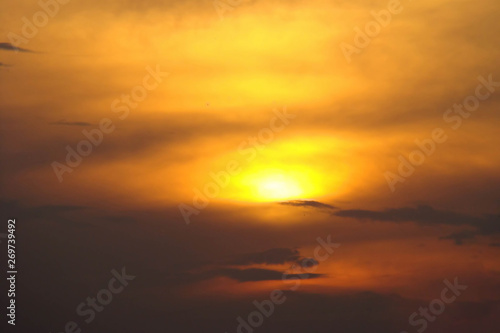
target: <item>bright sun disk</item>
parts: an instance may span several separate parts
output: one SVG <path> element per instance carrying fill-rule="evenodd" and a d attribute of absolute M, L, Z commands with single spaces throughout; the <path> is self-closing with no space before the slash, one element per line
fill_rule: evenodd
<path fill-rule="evenodd" d="M 287 199 L 300 196 L 303 193 L 298 183 L 292 179 L 288 179 L 282 175 L 276 175 L 259 180 L 256 184 L 259 197 L 274 200 Z"/>

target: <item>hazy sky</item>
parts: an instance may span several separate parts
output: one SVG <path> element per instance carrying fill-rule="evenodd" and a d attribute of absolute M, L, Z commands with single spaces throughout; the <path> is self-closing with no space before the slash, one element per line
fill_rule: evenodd
<path fill-rule="evenodd" d="M 238 315 L 245 318 L 256 308 L 251 302 L 266 300 L 274 289 L 286 290 L 286 301 L 254 332 L 417 332 L 421 325 L 409 325 L 409 315 L 440 296 L 444 281 L 457 278 L 469 287 L 433 322 L 429 322 L 426 332 L 493 332 L 499 326 L 500 302 L 500 156 L 498 136 L 500 96 L 499 4 L 498 0 L 330 1 L 215 1 L 127 0 L 50 2 L 45 8 L 35 0 L 0 3 L 0 49 L 1 199 L 4 218 L 17 218 L 23 283 L 18 298 L 28 305 L 19 310 L 19 322 L 28 331 L 62 332 L 65 323 L 74 319 L 86 332 L 236 332 Z M 124 267 L 137 278 L 87 325 L 75 312 L 77 305 L 106 286 L 112 270 Z M 314 258 L 310 273 L 295 291 L 282 277 L 294 264 L 300 266 L 304 258 Z M 341 245 L 325 260 L 318 259 L 318 237 Z"/>

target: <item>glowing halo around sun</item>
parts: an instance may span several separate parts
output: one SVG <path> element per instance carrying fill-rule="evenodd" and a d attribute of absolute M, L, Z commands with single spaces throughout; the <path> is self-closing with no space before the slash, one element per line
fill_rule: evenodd
<path fill-rule="evenodd" d="M 311 173 L 299 170 L 291 170 L 276 168 L 266 168 L 259 170 L 252 170 L 242 175 L 235 180 L 234 199 L 249 201 L 262 202 L 277 201 L 295 199 L 299 199 L 303 197 L 310 197 L 318 194 L 319 187 L 316 185 L 320 182 Z"/>
<path fill-rule="evenodd" d="M 264 178 L 257 182 L 256 186 L 258 191 L 259 197 L 268 199 L 269 200 L 278 200 L 294 198 L 299 197 L 303 194 L 303 192 L 298 183 L 292 179 L 289 179 L 283 175 L 279 174 L 277 175 L 267 177 L 269 178 Z"/>
<path fill-rule="evenodd" d="M 225 200 L 230 200 L 250 202 L 271 202 L 312 198 L 316 199 L 328 196 L 338 196 L 348 190 L 346 182 L 350 179 L 349 175 L 352 170 L 347 163 L 343 162 L 350 153 L 341 147 L 347 142 L 329 138 L 325 141 L 325 147 L 319 146 L 316 141 L 324 139 L 296 138 L 292 141 L 282 141 L 267 145 L 264 150 L 254 152 L 254 156 L 248 159 L 248 149 L 244 155 L 239 152 L 234 152 L 230 154 L 221 156 L 212 166 L 212 170 L 224 170 L 227 161 L 234 161 L 239 167 L 238 171 L 230 177 L 227 185 L 221 188 L 218 198 Z M 331 159 L 336 163 L 317 163 L 318 156 L 323 160 Z"/>

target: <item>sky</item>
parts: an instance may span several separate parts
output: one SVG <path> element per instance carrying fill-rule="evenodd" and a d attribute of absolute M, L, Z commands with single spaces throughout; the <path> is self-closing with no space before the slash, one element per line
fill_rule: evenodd
<path fill-rule="evenodd" d="M 222 0 L 218 1 L 128 0 L 23 0 L 0 3 L 0 185 L 2 268 L 7 262 L 7 221 L 15 218 L 18 265 L 16 325 L 6 324 L 13 332 L 239 332 L 441 333 L 496 332 L 500 324 L 500 154 L 498 136 L 500 97 L 499 1 L 493 0 L 346 1 L 342 0 Z"/>

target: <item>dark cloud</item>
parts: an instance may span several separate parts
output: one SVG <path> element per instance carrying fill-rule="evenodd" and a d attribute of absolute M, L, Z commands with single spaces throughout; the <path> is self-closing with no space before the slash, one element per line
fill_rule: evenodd
<path fill-rule="evenodd" d="M 261 252 L 257 252 L 253 253 L 243 254 L 228 262 L 228 264 L 237 265 L 265 264 L 283 264 L 289 262 L 296 262 L 300 257 L 299 251 L 297 250 L 285 248 L 274 248 Z"/>
<path fill-rule="evenodd" d="M 322 276 L 321 274 L 289 274 L 276 270 L 257 268 L 247 268 L 243 269 L 230 267 L 236 265 L 249 265 L 256 264 L 277 265 L 291 263 L 292 268 L 298 264 L 306 269 L 319 264 L 314 258 L 305 258 L 300 256 L 298 251 L 286 248 L 276 248 L 265 251 L 240 255 L 229 261 L 211 261 L 199 261 L 196 266 L 187 267 L 184 270 L 178 269 L 168 277 L 170 283 L 175 284 L 190 284 L 223 276 L 242 282 L 255 281 L 282 280 L 284 276 L 288 279 L 300 278 L 301 279 L 310 279 Z M 207 269 L 207 267 L 213 266 L 214 264 L 220 267 Z"/>
<path fill-rule="evenodd" d="M 94 125 L 88 122 L 77 121 L 75 122 L 70 122 L 63 120 L 61 120 L 56 122 L 52 122 L 49 124 L 53 125 L 57 125 L 74 126 L 91 126 Z"/>
<path fill-rule="evenodd" d="M 243 269 L 223 267 L 203 271 L 199 271 L 195 266 L 193 271 L 181 270 L 178 269 L 156 283 L 163 286 L 166 283 L 171 286 L 180 285 L 188 285 L 207 280 L 219 277 L 226 277 L 239 282 L 274 281 L 302 279 L 314 279 L 324 276 L 323 274 L 301 273 L 302 274 L 284 272 L 277 270 L 258 268 L 249 268 Z M 207 263 L 199 262 L 198 265 L 203 265 Z M 190 270 L 187 266 L 186 269 Z"/>
<path fill-rule="evenodd" d="M 24 52 L 33 53 L 35 52 L 27 49 L 17 47 L 9 43 L 3 42 L 4 43 L 0 43 L 0 50 L 15 51 Z"/>
<path fill-rule="evenodd" d="M 478 232 L 474 231 L 464 230 L 466 231 L 459 231 L 443 237 L 440 237 L 440 239 L 448 240 L 452 240 L 454 241 L 456 245 L 463 245 L 465 240 L 471 240 L 475 238 Z"/>
<path fill-rule="evenodd" d="M 240 229 L 242 234 L 232 233 L 230 238 L 218 228 L 199 224 L 189 231 L 175 223 L 166 223 L 163 214 L 153 223 L 153 214 L 137 214 L 136 219 L 142 223 L 124 225 L 117 223 L 109 223 L 101 228 L 79 228 L 61 227 L 63 223 L 51 223 L 44 221 L 28 224 L 26 219 L 18 221 L 19 233 L 23 242 L 24 271 L 26 276 L 44 276 L 44 279 L 29 279 L 23 284 L 24 289 L 18 296 L 21 311 L 31 320 L 20 321 L 21 332 L 60 331 L 65 322 L 74 319 L 76 306 L 106 286 L 111 276 L 110 270 L 126 266 L 127 273 L 137 276 L 123 292 L 116 296 L 112 303 L 92 325 L 92 332 L 164 332 L 166 319 L 170 330 L 190 333 L 205 330 L 212 332 L 237 332 L 237 316 L 246 318 L 255 308 L 253 300 L 261 302 L 269 298 L 269 291 L 254 296 L 243 293 L 217 297 L 204 297 L 203 292 L 197 292 L 199 297 L 184 297 L 181 291 L 191 289 L 189 284 L 224 276 L 241 283 L 256 281 L 282 281 L 283 271 L 263 269 L 236 269 L 226 267 L 203 269 L 217 261 L 219 254 L 241 249 L 252 233 L 242 225 L 231 225 L 231 230 Z M 422 306 L 428 306 L 430 300 L 409 300 L 396 295 L 385 295 L 374 292 L 344 292 L 334 295 L 318 290 L 318 294 L 306 293 L 306 287 L 294 292 L 286 291 L 292 284 L 282 283 L 286 301 L 275 308 L 275 312 L 257 331 L 264 333 L 333 332 L 353 333 L 366 332 L 380 333 L 408 331 L 415 331 L 408 323 L 408 316 Z M 477 332 L 474 327 L 480 327 L 482 332 L 495 332 L 498 315 L 498 302 L 462 304 L 461 298 L 454 303 L 429 327 L 429 332 L 447 332 L 462 333 Z M 63 204 L 65 205 L 40 205 L 33 208 L 21 207 L 32 212 L 86 216 L 95 209 Z M 264 228 L 274 241 L 284 234 L 282 229 L 276 234 Z M 121 215 L 105 212 L 104 216 L 118 221 Z M 287 279 L 307 277 L 290 274 Z M 317 279 L 319 275 L 309 275 L 308 279 Z M 294 249 L 282 252 L 295 255 Z M 462 318 L 458 322 L 465 328 L 456 326 L 457 318 Z M 51 301 L 50 309 L 42 306 Z M 264 232 L 259 228 L 255 238 Z M 216 247 L 216 253 L 206 255 Z"/>
<path fill-rule="evenodd" d="M 240 255 L 226 262 L 229 265 L 245 265 L 260 264 L 273 265 L 289 263 L 297 264 L 303 267 L 311 267 L 319 265 L 318 261 L 313 258 L 307 258 L 300 256 L 299 250 L 286 248 L 274 248 L 261 252 L 249 253 Z"/>
<path fill-rule="evenodd" d="M 425 225 L 441 224 L 458 225 L 465 225 L 478 220 L 475 218 L 470 216 L 452 212 L 435 210 L 433 207 L 425 205 L 420 205 L 415 208 L 409 207 L 392 209 L 388 209 L 383 211 L 374 211 L 357 209 L 349 210 L 342 210 L 334 213 L 335 216 L 362 219 L 366 219 L 375 221 L 400 222 L 416 222 Z"/>
<path fill-rule="evenodd" d="M 337 207 L 327 204 L 316 201 L 310 200 L 292 200 L 288 201 L 281 202 L 278 204 L 300 207 L 309 207 L 327 209 L 337 209 Z"/>
<path fill-rule="evenodd" d="M 240 282 L 259 281 L 279 280 L 286 279 L 290 280 L 295 279 L 311 279 L 318 278 L 324 275 L 320 274 L 284 274 L 283 272 L 272 270 L 256 268 L 244 269 L 224 268 L 210 272 L 216 276 L 225 276 Z"/>
<path fill-rule="evenodd" d="M 0 67 L 11 67 L 11 65 L 5 64 L 0 62 Z"/>
<path fill-rule="evenodd" d="M 478 235 L 491 235 L 500 233 L 500 215 L 493 215 L 473 216 L 449 211 L 437 210 L 430 206 L 425 205 L 421 205 L 414 208 L 408 207 L 403 208 L 389 209 L 382 211 L 375 211 L 355 209 L 353 210 L 342 210 L 334 213 L 335 216 L 353 218 L 357 219 L 398 223 L 409 222 L 414 222 L 420 225 L 424 225 L 428 226 L 437 225 L 466 226 L 475 228 L 475 231 L 462 231 L 444 237 L 441 239 L 454 239 L 456 244 L 462 244 L 465 239 L 469 240 L 474 238 Z"/>

